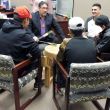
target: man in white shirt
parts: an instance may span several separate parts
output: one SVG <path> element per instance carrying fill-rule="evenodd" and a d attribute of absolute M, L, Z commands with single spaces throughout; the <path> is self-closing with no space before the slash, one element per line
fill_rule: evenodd
<path fill-rule="evenodd" d="M 99 26 L 95 25 L 95 21 L 94 20 L 96 17 L 101 15 L 101 5 L 98 3 L 96 3 L 92 5 L 92 16 L 87 19 L 85 23 L 85 31 L 86 31 L 88 36 L 90 37 L 94 37 L 98 35 L 102 30 Z"/>

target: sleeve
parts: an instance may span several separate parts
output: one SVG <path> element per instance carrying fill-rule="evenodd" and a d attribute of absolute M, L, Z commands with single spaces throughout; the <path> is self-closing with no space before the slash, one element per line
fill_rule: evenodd
<path fill-rule="evenodd" d="M 110 36 L 104 36 L 101 41 L 100 41 L 96 47 L 98 53 L 104 52 L 108 52 L 108 51 L 110 47 Z"/>
<path fill-rule="evenodd" d="M 41 52 L 38 46 L 37 42 L 33 41 L 35 40 L 30 36 L 31 35 L 27 33 L 27 34 L 24 35 L 21 39 L 21 45 L 22 51 L 23 49 L 26 54 L 30 54 L 32 57 L 32 59 L 36 59 L 41 57 Z"/>
<path fill-rule="evenodd" d="M 54 17 L 52 17 L 52 27 L 54 28 L 55 32 L 59 34 L 60 38 L 63 40 L 65 37 L 65 35 L 61 27 L 57 21 L 56 21 Z"/>
<path fill-rule="evenodd" d="M 57 55 L 57 60 L 61 62 L 63 61 L 63 58 L 66 46 L 67 46 L 67 44 L 71 38 L 65 38 L 61 44 L 59 48 L 59 51 Z"/>
<path fill-rule="evenodd" d="M 34 37 L 35 36 L 36 36 L 35 28 L 33 22 L 33 20 L 31 18 L 30 21 L 28 28 L 26 29 L 29 34 Z M 35 16 L 33 14 L 35 13 L 32 13 L 32 16 Z M 36 28 L 36 30 L 37 30 L 37 29 Z"/>
<path fill-rule="evenodd" d="M 93 18 L 91 17 L 87 18 L 87 20 L 85 22 L 85 32 L 88 32 L 88 22 Z"/>

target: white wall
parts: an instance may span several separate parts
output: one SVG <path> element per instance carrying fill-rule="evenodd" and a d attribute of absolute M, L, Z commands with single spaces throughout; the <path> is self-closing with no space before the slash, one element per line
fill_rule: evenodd
<path fill-rule="evenodd" d="M 85 19 L 90 16 L 91 16 L 91 9 L 93 4 L 96 3 L 100 3 L 102 6 L 102 14 L 107 15 L 110 19 L 110 0 L 74 0 L 74 16 L 79 16 L 83 18 L 84 19 Z"/>
<path fill-rule="evenodd" d="M 10 0 L 12 5 L 20 6 L 21 5 L 26 5 L 27 7 L 31 9 L 31 7 L 29 3 L 29 0 Z"/>
<path fill-rule="evenodd" d="M 75 16 L 79 16 L 83 18 L 84 19 L 85 19 L 90 16 L 91 16 L 91 9 L 93 4 L 96 3 L 100 3 L 102 6 L 102 14 L 107 15 L 110 19 L 110 0 L 74 0 L 74 11 L 73 15 Z M 22 5 L 26 5 L 27 6 L 31 9 L 31 7 L 29 3 L 29 0 L 9 0 L 14 4 L 16 4 L 16 6 Z"/>

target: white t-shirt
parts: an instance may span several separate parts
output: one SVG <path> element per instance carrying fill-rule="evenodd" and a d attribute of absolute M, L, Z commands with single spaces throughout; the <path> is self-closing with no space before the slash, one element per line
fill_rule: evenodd
<path fill-rule="evenodd" d="M 96 25 L 94 20 L 92 18 L 88 23 L 88 36 L 90 37 L 94 37 L 98 35 L 102 30 L 102 28 L 101 27 Z"/>

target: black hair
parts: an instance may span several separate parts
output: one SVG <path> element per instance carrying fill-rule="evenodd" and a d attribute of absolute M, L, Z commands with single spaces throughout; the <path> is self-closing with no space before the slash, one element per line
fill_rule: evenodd
<path fill-rule="evenodd" d="M 71 32 L 75 35 L 73 36 L 81 36 L 84 30 L 84 29 L 75 30 L 71 29 L 70 28 Z"/>
<path fill-rule="evenodd" d="M 15 12 L 13 17 L 15 18 L 13 19 L 19 22 L 22 23 L 24 19 L 19 18 L 19 15 L 16 13 Z"/>
<path fill-rule="evenodd" d="M 96 3 L 92 5 L 92 7 L 96 6 L 100 8 L 101 10 L 101 4 L 97 3 Z"/>
<path fill-rule="evenodd" d="M 44 1 L 41 1 L 38 5 L 39 9 L 43 4 L 44 6 L 44 4 L 48 6 L 48 3 Z"/>
<path fill-rule="evenodd" d="M 108 17 L 104 15 L 101 15 L 95 18 L 95 24 L 101 26 L 102 28 L 103 25 L 107 27 L 110 27 L 110 22 Z"/>

